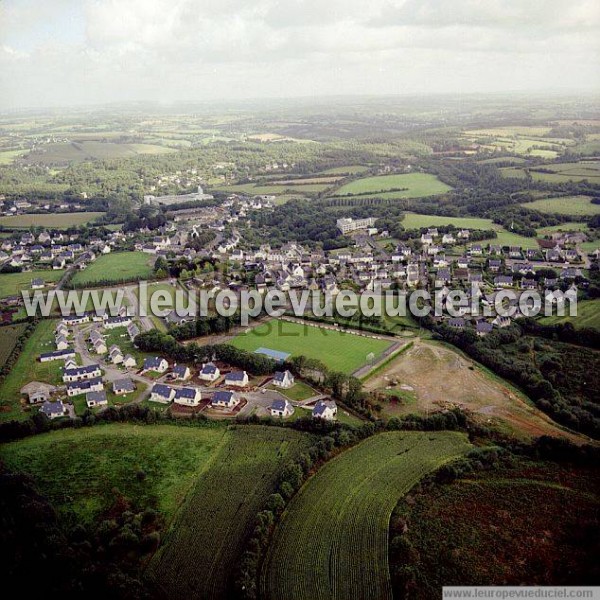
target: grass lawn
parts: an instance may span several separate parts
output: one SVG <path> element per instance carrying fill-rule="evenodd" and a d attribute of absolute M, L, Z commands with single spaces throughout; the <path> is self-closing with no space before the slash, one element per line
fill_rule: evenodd
<path fill-rule="evenodd" d="M 31 290 L 31 281 L 36 278 L 40 278 L 46 283 L 56 283 L 64 274 L 64 270 L 53 270 L 35 270 L 27 272 L 15 273 L 4 273 L 0 274 L 0 298 L 20 294 L 22 289 Z"/>
<path fill-rule="evenodd" d="M 32 226 L 37 227 L 46 227 L 56 229 L 66 228 L 74 226 L 84 225 L 96 220 L 105 214 L 104 212 L 76 212 L 72 213 L 36 214 L 25 214 L 16 216 L 4 217 L 0 217 L 0 225 L 11 228 L 20 229 L 28 229 Z"/>
<path fill-rule="evenodd" d="M 119 423 L 103 425 L 77 430 L 62 430 L 3 445 L 0 451 L 0 456 L 9 468 L 30 474 L 34 478 L 42 493 L 48 497 L 61 516 L 78 523 L 88 524 L 109 508 L 115 500 L 115 492 L 129 498 L 135 508 L 155 507 L 167 520 L 172 517 L 220 444 L 226 432 L 224 427 L 189 428 L 166 425 L 143 426 Z M 145 479 L 135 476 L 140 470 L 146 474 Z"/>
<path fill-rule="evenodd" d="M 543 213 L 554 213 L 567 215 L 584 216 L 600 214 L 600 205 L 591 203 L 592 198 L 588 196 L 567 196 L 561 197 L 541 199 L 530 203 L 525 203 L 521 205 L 528 209 L 537 210 Z"/>
<path fill-rule="evenodd" d="M 579 301 L 577 305 L 577 316 L 565 316 L 561 317 L 557 316 L 541 317 L 540 322 L 545 325 L 552 325 L 562 323 L 571 322 L 575 328 L 581 328 L 588 327 L 600 330 L 600 299 Z"/>
<path fill-rule="evenodd" d="M 234 346 L 251 352 L 261 347 L 268 348 L 289 353 L 293 356 L 303 355 L 307 357 L 320 360 L 332 370 L 347 373 L 352 373 L 366 363 L 368 354 L 373 353 L 378 356 L 390 346 L 390 342 L 337 331 L 326 330 L 317 327 L 278 320 L 273 320 L 238 335 L 230 343 Z"/>
<path fill-rule="evenodd" d="M 440 181 L 435 175 L 424 173 L 411 173 L 407 174 L 389 175 L 369 177 L 353 181 L 343 186 L 334 193 L 336 197 L 349 195 L 374 196 L 385 198 L 415 198 L 441 194 L 449 191 L 451 187 Z"/>
<path fill-rule="evenodd" d="M 488 230 L 497 227 L 491 219 L 477 218 L 447 217 L 435 215 L 425 215 L 413 213 L 406 213 L 401 225 L 406 229 L 416 229 L 426 227 L 435 227 L 440 226 L 453 225 L 458 228 Z"/>
<path fill-rule="evenodd" d="M 319 394 L 320 393 L 301 381 L 297 381 L 292 387 L 285 389 L 273 385 L 267 386 L 271 389 L 277 391 L 291 400 L 296 401 L 302 401 Z"/>
<path fill-rule="evenodd" d="M 154 260 L 154 256 L 140 252 L 116 252 L 100 256 L 83 271 L 78 271 L 72 279 L 72 283 L 77 286 L 92 285 L 99 282 L 114 282 L 116 283 L 128 280 L 132 281 L 147 279 L 153 275 L 152 265 Z"/>
<path fill-rule="evenodd" d="M 176 290 L 180 290 L 180 293 L 184 293 L 184 306 L 187 306 L 187 295 L 182 287 L 168 283 L 152 283 L 147 286 L 147 298 L 145 304 L 146 311 L 150 314 L 150 301 L 153 294 L 160 292 L 164 294 L 160 301 L 160 306 L 161 310 L 168 309 L 173 309 L 175 306 L 175 294 Z M 134 291 L 139 301 L 139 286 Z M 156 297 L 156 302 L 158 299 L 158 293 Z"/>
<path fill-rule="evenodd" d="M 107 348 L 111 348 L 111 345 L 116 344 L 121 350 L 124 355 L 131 354 L 136 360 L 138 364 L 138 368 L 142 366 L 143 358 L 156 356 L 156 353 L 146 353 L 138 350 L 128 336 L 126 327 L 117 327 L 119 328 L 110 329 L 105 331 Z"/>
<path fill-rule="evenodd" d="M 15 419 L 23 419 L 29 416 L 32 412 L 23 410 L 20 401 L 20 390 L 23 386 L 31 381 L 40 381 L 55 385 L 61 383 L 63 361 L 53 361 L 41 363 L 37 360 L 40 353 L 55 351 L 54 338 L 54 331 L 57 321 L 48 319 L 40 321 L 35 330 L 25 344 L 17 361 L 4 380 L 0 385 L 0 421 Z"/>

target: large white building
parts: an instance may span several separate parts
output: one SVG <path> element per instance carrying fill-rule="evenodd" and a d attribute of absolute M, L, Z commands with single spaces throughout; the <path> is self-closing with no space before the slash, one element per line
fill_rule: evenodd
<path fill-rule="evenodd" d="M 198 191 L 190 194 L 174 195 L 166 195 L 157 197 L 153 195 L 144 195 L 144 203 L 151 205 L 167 205 L 191 202 L 201 200 L 210 200 L 214 198 L 211 194 L 205 194 L 201 186 L 198 186 Z"/>
<path fill-rule="evenodd" d="M 337 219 L 336 223 L 339 230 L 344 234 L 351 232 L 356 230 L 369 228 L 374 226 L 376 219 L 371 217 L 369 218 L 357 219 L 347 218 L 343 218 Z"/>

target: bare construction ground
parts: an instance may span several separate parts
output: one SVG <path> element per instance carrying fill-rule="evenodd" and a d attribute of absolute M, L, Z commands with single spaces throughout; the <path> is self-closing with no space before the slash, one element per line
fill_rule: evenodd
<path fill-rule="evenodd" d="M 417 339 L 414 346 L 394 360 L 382 372 L 365 382 L 365 388 L 370 391 L 379 390 L 390 397 L 384 401 L 384 415 L 388 417 L 412 413 L 421 414 L 455 406 L 468 410 L 481 422 L 501 430 L 529 438 L 543 435 L 562 436 L 581 443 L 582 437 L 562 429 L 547 416 L 529 403 L 500 379 L 489 375 L 471 360 L 445 346 Z M 395 394 L 402 399 L 398 403 L 394 398 Z"/>

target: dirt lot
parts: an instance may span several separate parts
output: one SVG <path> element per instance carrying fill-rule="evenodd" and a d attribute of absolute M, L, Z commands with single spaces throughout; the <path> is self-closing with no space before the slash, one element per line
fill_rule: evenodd
<path fill-rule="evenodd" d="M 467 358 L 444 346 L 416 339 L 415 345 L 377 375 L 365 383 L 366 389 L 390 392 L 397 391 L 404 400 L 400 403 L 385 401 L 384 415 L 389 417 L 412 413 L 422 414 L 442 407 L 459 406 L 472 412 L 482 421 L 499 429 L 526 437 L 545 435 L 563 436 L 578 441 L 582 441 L 579 436 L 564 431 L 550 420 L 546 415 L 529 404 L 507 386 L 487 374 Z"/>

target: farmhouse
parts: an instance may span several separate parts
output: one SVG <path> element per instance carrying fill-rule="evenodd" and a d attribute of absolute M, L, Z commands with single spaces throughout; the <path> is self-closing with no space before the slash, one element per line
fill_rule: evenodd
<path fill-rule="evenodd" d="M 101 391 L 104 389 L 102 380 L 99 376 L 98 378 L 88 380 L 72 382 L 67 383 L 66 387 L 67 395 L 70 397 L 79 395 L 84 394 L 88 392 Z"/>
<path fill-rule="evenodd" d="M 112 386 L 113 393 L 117 395 L 122 395 L 133 392 L 135 390 L 135 386 L 132 380 L 128 378 L 123 378 L 125 379 L 120 379 L 113 381 Z"/>
<path fill-rule="evenodd" d="M 199 373 L 199 379 L 206 381 L 216 381 L 220 375 L 220 370 L 214 363 L 210 362 L 203 364 L 202 368 Z"/>
<path fill-rule="evenodd" d="M 45 415 L 50 419 L 55 419 L 64 416 L 66 412 L 66 409 L 62 401 L 59 400 L 54 402 L 46 401 L 40 408 L 40 412 Z"/>
<path fill-rule="evenodd" d="M 236 407 L 240 402 L 238 395 L 234 392 L 226 391 L 218 391 L 214 393 L 211 402 L 211 406 L 215 407 L 232 409 Z"/>
<path fill-rule="evenodd" d="M 290 371 L 287 370 L 282 372 L 276 372 L 273 379 L 272 384 L 278 387 L 286 389 L 292 387 L 295 382 L 294 377 Z"/>
<path fill-rule="evenodd" d="M 101 371 L 98 363 L 86 366 L 81 366 L 73 368 L 65 368 L 62 378 L 64 382 L 74 382 L 82 380 L 97 378 L 101 376 Z"/>
<path fill-rule="evenodd" d="M 225 385 L 240 387 L 244 387 L 248 385 L 249 380 L 248 375 L 245 371 L 233 371 L 225 375 Z"/>
<path fill-rule="evenodd" d="M 191 387 L 184 387 L 176 390 L 174 398 L 174 402 L 181 405 L 190 406 L 197 406 L 201 400 L 201 394 L 200 389 Z"/>
<path fill-rule="evenodd" d="M 107 396 L 105 390 L 99 391 L 93 391 L 86 393 L 86 404 L 88 408 L 100 406 L 108 406 L 108 401 Z"/>
<path fill-rule="evenodd" d="M 313 418 L 317 418 L 327 420 L 334 420 L 337 415 L 337 404 L 333 401 L 329 401 L 319 400 L 313 409 L 312 414 Z"/>
<path fill-rule="evenodd" d="M 160 373 L 164 373 L 168 368 L 168 362 L 164 358 L 158 357 L 149 357 L 144 360 L 142 371 L 144 372 L 148 371 L 152 371 Z"/>
<path fill-rule="evenodd" d="M 162 384 L 157 383 L 153 387 L 151 391 L 150 400 L 155 402 L 168 403 L 172 401 L 175 394 L 175 390 L 169 386 Z"/>
<path fill-rule="evenodd" d="M 288 400 L 281 399 L 273 400 L 270 410 L 271 416 L 284 418 L 292 415 L 294 411 L 294 408 Z"/>

